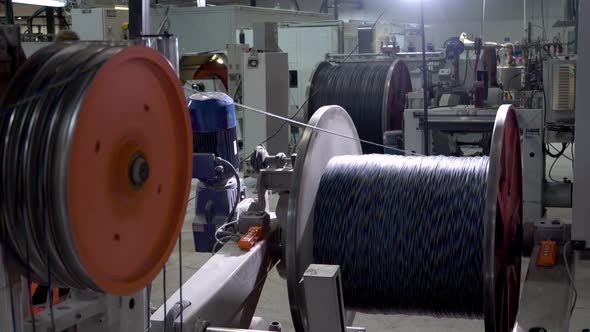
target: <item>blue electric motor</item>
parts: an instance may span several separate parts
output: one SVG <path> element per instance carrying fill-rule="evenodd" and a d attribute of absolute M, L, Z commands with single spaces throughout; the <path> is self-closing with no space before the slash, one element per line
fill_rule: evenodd
<path fill-rule="evenodd" d="M 238 183 L 242 183 L 236 175 L 239 165 L 239 158 L 237 140 L 235 107 L 233 99 L 223 93 L 214 92 L 198 93 L 189 97 L 188 104 L 193 132 L 194 153 L 193 158 L 193 177 L 199 180 L 196 192 L 195 208 L 196 212 L 192 225 L 196 252 L 211 252 L 216 241 L 215 231 L 232 217 L 234 208 L 243 197 L 243 187 L 238 191 Z"/>
<path fill-rule="evenodd" d="M 233 99 L 224 93 L 216 92 L 195 93 L 188 99 L 188 105 L 193 132 L 194 153 L 211 153 L 230 162 L 235 168 L 239 168 L 239 156 L 238 152 L 235 108 Z"/>

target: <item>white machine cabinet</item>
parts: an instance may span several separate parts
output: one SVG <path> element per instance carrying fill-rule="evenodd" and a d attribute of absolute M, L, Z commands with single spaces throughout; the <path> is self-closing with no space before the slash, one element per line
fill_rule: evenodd
<path fill-rule="evenodd" d="M 120 10 L 103 8 L 92 8 L 82 9 L 76 8 L 71 10 L 72 22 L 72 30 L 78 34 L 81 40 L 126 40 L 124 26 L 128 21 L 128 11 L 124 10 Z"/>
<path fill-rule="evenodd" d="M 255 55 L 244 54 L 243 65 L 243 99 L 245 104 L 258 109 L 267 110 L 279 116 L 287 117 L 288 103 L 288 58 L 287 53 L 279 52 L 270 52 L 268 53 L 259 53 Z M 284 125 L 284 121 L 246 110 L 243 114 L 242 132 L 244 138 L 243 151 L 246 155 L 255 150 L 257 145 L 264 141 L 269 152 L 276 153 L 288 150 L 288 126 Z"/>

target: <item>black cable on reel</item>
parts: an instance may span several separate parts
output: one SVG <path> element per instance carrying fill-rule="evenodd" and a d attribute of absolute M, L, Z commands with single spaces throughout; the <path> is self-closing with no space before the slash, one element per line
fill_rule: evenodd
<path fill-rule="evenodd" d="M 347 110 L 356 126 L 360 138 L 379 144 L 383 144 L 383 133 L 388 130 L 401 130 L 403 120 L 403 110 L 405 106 L 405 96 L 411 89 L 411 83 L 408 69 L 404 63 L 399 61 L 352 62 L 337 64 L 326 62 L 319 63 L 311 79 L 308 96 L 307 116 L 308 120 L 318 108 L 328 105 L 338 105 Z M 362 145 L 364 153 L 378 153 L 383 152 L 382 148 L 366 144 Z"/>
<path fill-rule="evenodd" d="M 341 269 L 344 298 L 347 307 L 358 311 L 408 313 L 450 317 L 483 318 L 483 286 L 484 275 L 482 268 L 484 253 L 483 245 L 488 163 L 488 157 L 409 157 L 385 155 L 335 156 L 328 164 L 322 176 L 315 202 L 314 219 L 314 262 L 321 264 L 339 265 Z"/>

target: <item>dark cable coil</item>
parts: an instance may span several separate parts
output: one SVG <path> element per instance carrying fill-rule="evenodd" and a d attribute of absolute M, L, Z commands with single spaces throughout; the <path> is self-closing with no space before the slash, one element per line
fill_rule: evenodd
<path fill-rule="evenodd" d="M 322 176 L 315 202 L 314 219 L 314 263 L 340 265 L 345 304 L 349 308 L 360 311 L 410 313 L 438 316 L 478 318 L 483 317 L 483 244 L 488 164 L 488 157 L 457 158 L 453 157 L 409 157 L 385 155 L 337 156 L 329 162 Z"/>
<path fill-rule="evenodd" d="M 114 54 L 122 50 L 122 46 L 74 44 L 59 43 L 43 49 L 29 58 L 12 82 L 3 106 L 0 122 L 0 135 L 2 142 L 0 149 L 0 176 L 5 180 L 1 187 L 0 209 L 4 212 L 0 220 L 2 228 L 2 243 L 6 243 L 24 266 L 33 281 L 46 285 L 50 284 L 80 288 L 98 289 L 93 281 L 89 280 L 68 251 L 59 248 L 65 241 L 57 230 L 57 220 L 62 220 L 58 214 L 56 188 L 58 188 L 56 172 L 56 160 L 59 155 L 58 150 L 63 147 L 58 141 L 79 98 L 103 64 Z M 39 93 L 45 90 L 50 92 Z"/>
<path fill-rule="evenodd" d="M 403 114 L 405 103 L 405 95 L 412 90 L 409 72 L 404 62 L 398 60 L 394 62 L 390 61 L 376 62 L 362 62 L 335 64 L 327 62 L 320 63 L 313 74 L 308 93 L 308 110 L 307 115 L 308 121 L 315 111 L 325 105 L 338 105 L 343 107 L 350 115 L 357 129 L 360 138 L 378 144 L 383 144 L 383 135 L 386 130 L 402 130 Z M 376 146 L 362 143 L 364 153 L 383 153 L 383 149 Z"/>

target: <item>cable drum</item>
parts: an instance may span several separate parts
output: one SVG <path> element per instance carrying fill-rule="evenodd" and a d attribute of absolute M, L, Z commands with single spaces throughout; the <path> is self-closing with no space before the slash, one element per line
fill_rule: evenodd
<path fill-rule="evenodd" d="M 312 74 L 307 93 L 308 98 L 307 109 L 307 121 L 311 118 L 315 110 L 325 105 L 340 105 L 349 113 L 358 131 L 360 138 L 375 143 L 382 144 L 385 131 L 402 129 L 404 107 L 406 94 L 412 90 L 409 72 L 405 63 L 399 59 L 394 61 L 350 62 L 335 64 L 327 61 L 319 63 Z M 384 153 L 381 148 L 367 144 L 362 144 L 364 153 Z"/>
<path fill-rule="evenodd" d="M 347 306 L 356 310 L 367 311 L 428 314 L 437 316 L 483 318 L 483 218 L 485 210 L 488 158 L 421 157 L 408 157 L 389 155 L 335 156 L 329 162 L 320 182 L 314 213 L 314 261 L 321 264 L 341 265 L 344 298 Z"/>
<path fill-rule="evenodd" d="M 190 186 L 191 160 L 191 131 L 183 95 L 174 73 L 164 58 L 153 50 L 143 47 L 104 43 L 59 43 L 42 49 L 28 59 L 12 82 L 0 112 L 0 212 L 1 242 L 23 266 L 22 274 L 32 281 L 46 285 L 98 290 L 116 294 L 128 294 L 143 288 L 159 271 L 173 248 L 184 217 L 186 202 Z"/>
<path fill-rule="evenodd" d="M 289 206 L 289 225 L 286 236 L 288 287 L 293 319 L 297 329 L 307 329 L 308 307 L 301 278 L 310 264 L 340 265 L 344 305 L 349 310 L 373 313 L 406 313 L 448 317 L 483 318 L 486 332 L 501 332 L 512 331 L 518 309 L 522 244 L 522 176 L 519 127 L 513 105 L 503 105 L 497 111 L 489 157 L 441 157 L 382 155 L 362 155 L 359 143 L 346 145 L 339 136 L 325 134 L 316 127 L 356 137 L 356 132 L 350 116 L 339 106 L 322 107 L 309 122 L 315 127 L 306 129 L 299 145 Z"/>

